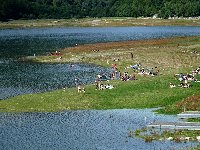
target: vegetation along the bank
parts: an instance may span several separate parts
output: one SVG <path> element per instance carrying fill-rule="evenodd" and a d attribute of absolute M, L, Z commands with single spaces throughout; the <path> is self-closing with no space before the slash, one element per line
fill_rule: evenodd
<path fill-rule="evenodd" d="M 187 85 L 189 85 L 186 89 L 177 78 L 176 74 L 191 74 L 193 70 L 197 69 L 200 65 L 200 37 L 181 37 L 179 38 L 162 39 L 152 40 L 136 41 L 116 42 L 93 44 L 79 45 L 61 50 L 60 55 L 54 55 L 56 52 L 47 56 L 41 56 L 21 59 L 21 61 L 29 61 L 27 60 L 49 63 L 66 63 L 79 62 L 90 63 L 108 67 L 113 67 L 113 64 L 116 64 L 116 70 L 129 75 L 134 75 L 134 80 L 125 80 L 129 76 L 124 75 L 123 79 L 116 79 L 108 81 L 103 81 L 102 84 L 107 85 L 111 85 L 115 88 L 100 90 L 96 90 L 96 83 L 88 85 L 80 85 L 86 90 L 83 92 L 77 92 L 77 88 L 67 88 L 44 93 L 20 95 L 12 98 L 0 101 L 0 112 L 14 112 L 53 111 L 93 109 L 110 109 L 133 108 L 151 108 L 160 107 L 164 108 L 159 112 L 166 113 L 177 113 L 186 110 L 200 110 L 199 100 L 200 84 L 200 75 L 195 74 L 195 80 L 191 81 L 188 81 Z M 160 72 L 149 73 L 147 74 L 143 72 L 143 67 L 147 73 L 147 68 L 158 70 Z M 140 64 L 141 69 L 136 70 L 131 67 L 136 64 Z M 177 86 L 170 88 L 170 83 L 171 83 Z"/>
<path fill-rule="evenodd" d="M 200 19 L 196 18 L 173 18 L 169 19 L 151 18 L 137 17 L 139 18 L 127 17 L 104 17 L 102 18 L 90 18 L 74 19 L 76 18 L 68 19 L 45 19 L 25 20 L 13 20 L 6 22 L 0 22 L 0 28 L 2 29 L 15 28 L 36 28 L 55 27 L 101 27 L 122 26 L 199 26 L 200 24 Z"/>
<path fill-rule="evenodd" d="M 144 128 L 133 131 L 131 129 L 128 134 L 128 137 L 136 137 L 134 136 L 144 139 L 145 142 L 152 142 L 153 140 L 160 141 L 173 141 L 178 143 L 183 142 L 189 142 L 200 141 L 200 131 L 198 130 L 194 131 L 188 130 L 163 130 L 153 129 Z"/>

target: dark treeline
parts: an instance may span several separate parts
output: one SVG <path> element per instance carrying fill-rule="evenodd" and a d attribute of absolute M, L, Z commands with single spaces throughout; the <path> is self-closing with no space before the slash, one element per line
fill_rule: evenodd
<path fill-rule="evenodd" d="M 73 18 L 96 17 L 140 17 L 142 16 L 147 17 L 151 17 L 155 14 L 158 14 L 158 17 L 165 18 L 176 16 L 181 17 L 191 17 L 200 16 L 200 0 L 0 0 L 0 20 L 15 19 L 30 19 L 53 18 Z"/>

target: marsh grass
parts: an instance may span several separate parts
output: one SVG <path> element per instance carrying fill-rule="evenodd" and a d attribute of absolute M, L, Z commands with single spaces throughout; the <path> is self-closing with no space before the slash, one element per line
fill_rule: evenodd
<path fill-rule="evenodd" d="M 153 140 L 160 141 L 165 141 L 170 140 L 179 143 L 181 142 L 198 141 L 197 139 L 198 135 L 199 137 L 200 131 L 196 130 L 197 131 L 185 130 L 162 130 L 162 131 L 154 129 L 147 129 L 146 127 L 146 130 L 142 129 L 138 129 L 134 131 L 130 130 L 128 134 L 128 137 L 133 137 L 133 133 L 136 137 L 142 138 L 145 142 L 152 142 Z"/>
<path fill-rule="evenodd" d="M 186 120 L 189 122 L 200 122 L 200 118 L 190 118 Z"/>

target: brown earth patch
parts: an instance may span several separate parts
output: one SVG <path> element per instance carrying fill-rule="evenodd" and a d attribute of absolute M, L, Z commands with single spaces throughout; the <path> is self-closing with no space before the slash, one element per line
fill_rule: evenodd
<path fill-rule="evenodd" d="M 189 97 L 182 101 L 177 103 L 176 106 L 177 108 L 181 108 L 185 107 L 186 110 L 195 111 L 200 110 L 200 94 L 196 95 L 194 95 Z"/>
<path fill-rule="evenodd" d="M 143 46 L 150 46 L 157 45 L 157 46 L 166 44 L 173 41 L 174 39 L 175 38 L 171 38 L 169 39 L 162 39 L 146 40 L 127 41 L 117 42 L 100 43 L 94 44 L 88 44 L 72 47 L 64 49 L 63 51 L 70 52 L 86 52 L 97 51 L 108 50 L 122 48 L 131 48 Z M 179 38 L 175 40 L 182 39 L 183 38 Z"/>

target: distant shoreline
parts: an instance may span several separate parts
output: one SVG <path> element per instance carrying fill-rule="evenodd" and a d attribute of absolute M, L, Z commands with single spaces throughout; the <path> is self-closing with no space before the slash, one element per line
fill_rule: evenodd
<path fill-rule="evenodd" d="M 0 29 L 7 29 L 28 28 L 35 28 L 54 27 L 98 27 L 119 26 L 200 26 L 200 17 L 196 17 L 180 18 L 174 17 L 167 19 L 156 18 L 148 17 L 141 17 L 137 18 L 129 17 L 110 17 L 106 18 L 94 18 L 74 19 L 45 19 L 25 20 L 12 20 L 5 22 L 0 22 Z"/>

